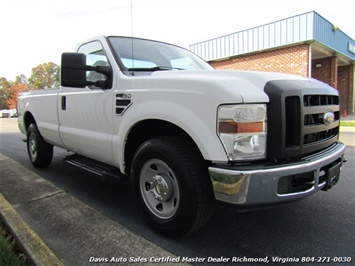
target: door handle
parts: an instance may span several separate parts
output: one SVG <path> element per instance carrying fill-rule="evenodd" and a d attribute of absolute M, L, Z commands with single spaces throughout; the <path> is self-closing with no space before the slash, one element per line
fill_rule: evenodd
<path fill-rule="evenodd" d="M 61 101 L 61 108 L 62 110 L 66 110 L 66 96 L 62 96 Z"/>

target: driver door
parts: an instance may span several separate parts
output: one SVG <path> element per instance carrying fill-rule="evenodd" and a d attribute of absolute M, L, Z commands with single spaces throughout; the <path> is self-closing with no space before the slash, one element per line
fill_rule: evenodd
<path fill-rule="evenodd" d="M 87 86 L 84 88 L 62 87 L 59 94 L 58 101 L 60 126 L 59 130 L 62 141 L 66 148 L 78 154 L 109 164 L 113 162 L 112 143 L 114 107 L 115 98 L 111 89 L 103 89 L 92 86 Z M 87 65 L 109 65 L 108 59 L 102 46 L 99 40 L 82 45 L 77 52 L 86 54 Z M 92 71 L 87 71 L 87 81 L 94 81 L 106 79 L 105 75 Z"/>

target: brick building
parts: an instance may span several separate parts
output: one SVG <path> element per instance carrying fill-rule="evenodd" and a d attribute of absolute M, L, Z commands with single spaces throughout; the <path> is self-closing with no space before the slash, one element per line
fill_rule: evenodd
<path fill-rule="evenodd" d="M 248 70 L 259 71 L 280 72 L 315 78 L 324 82 L 338 89 L 340 94 L 342 114 L 355 114 L 355 95 L 354 91 L 355 83 L 355 41 L 348 36 L 337 27 L 314 11 L 303 14 L 224 36 L 190 45 L 190 50 L 212 64 L 215 68 L 220 69 Z"/>

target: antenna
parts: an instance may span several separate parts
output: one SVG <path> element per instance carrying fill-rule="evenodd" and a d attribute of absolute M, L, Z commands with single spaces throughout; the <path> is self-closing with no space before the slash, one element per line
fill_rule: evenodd
<path fill-rule="evenodd" d="M 132 57 L 131 55 L 132 59 L 132 67 L 131 65 L 132 70 L 131 75 L 135 75 L 134 70 L 134 49 L 133 32 L 133 0 L 131 0 L 131 41 Z"/>

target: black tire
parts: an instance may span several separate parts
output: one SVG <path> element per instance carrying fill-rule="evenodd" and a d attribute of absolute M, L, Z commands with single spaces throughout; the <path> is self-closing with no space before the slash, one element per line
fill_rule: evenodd
<path fill-rule="evenodd" d="M 198 150 L 190 142 L 179 137 L 172 137 L 168 136 L 149 140 L 142 144 L 137 151 L 133 159 L 131 176 L 134 193 L 149 223 L 161 234 L 171 237 L 177 237 L 189 234 L 195 231 L 204 225 L 208 220 L 213 212 L 214 196 L 208 172 L 208 165 L 203 159 Z"/>
<path fill-rule="evenodd" d="M 27 132 L 27 150 L 31 163 L 37 168 L 44 168 L 49 166 L 52 160 L 53 156 L 53 146 L 49 144 L 44 140 L 37 127 L 35 123 L 33 123 L 28 127 Z"/>

